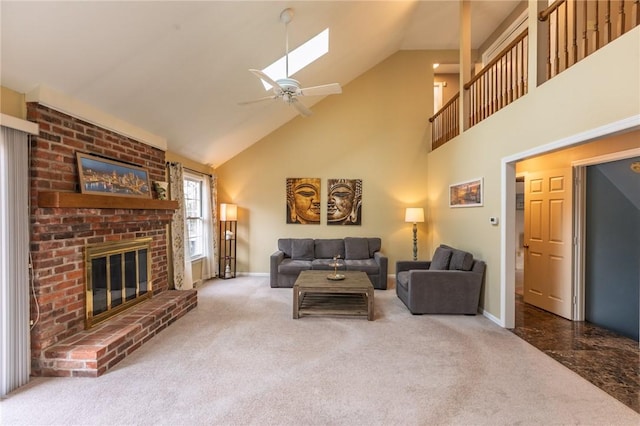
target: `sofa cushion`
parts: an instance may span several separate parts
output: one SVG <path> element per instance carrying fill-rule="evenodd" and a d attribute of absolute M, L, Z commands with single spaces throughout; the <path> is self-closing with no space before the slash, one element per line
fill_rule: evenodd
<path fill-rule="evenodd" d="M 292 248 L 291 239 L 289 238 L 281 238 L 283 239 L 278 239 L 278 250 L 282 251 L 285 255 L 285 257 L 289 257 L 289 259 L 292 255 Z"/>
<path fill-rule="evenodd" d="M 473 263 L 473 256 L 471 253 L 461 250 L 442 244 L 441 243 L 440 247 L 451 250 L 452 253 L 448 269 L 455 270 L 470 271 L 472 267 Z"/>
<path fill-rule="evenodd" d="M 291 258 L 294 260 L 306 260 L 310 261 L 314 259 L 314 243 L 313 239 L 292 239 L 292 253 Z"/>
<path fill-rule="evenodd" d="M 356 259 L 358 260 L 350 259 L 345 260 L 346 270 L 351 271 L 360 271 L 365 272 L 370 275 L 375 275 L 379 273 L 379 267 L 375 260 L 370 258 L 365 259 Z"/>
<path fill-rule="evenodd" d="M 368 238 L 346 237 L 344 238 L 345 250 L 345 259 L 357 260 L 368 259 L 370 258 L 369 251 Z"/>
<path fill-rule="evenodd" d="M 316 270 L 329 270 L 333 271 L 334 269 L 333 263 L 333 259 L 314 259 L 311 263 L 311 269 Z M 337 269 L 339 270 L 343 270 L 345 269 L 344 265 L 342 265 Z"/>
<path fill-rule="evenodd" d="M 368 238 L 369 253 L 369 257 L 373 258 L 374 257 L 374 253 L 380 251 L 381 249 L 381 238 L 375 237 L 371 237 L 373 238 Z"/>
<path fill-rule="evenodd" d="M 402 271 L 397 273 L 396 280 L 396 285 L 406 290 L 408 289 L 409 271 Z"/>
<path fill-rule="evenodd" d="M 338 256 L 343 259 L 345 258 L 345 250 L 344 243 L 343 239 L 315 239 L 315 259 L 331 259 L 335 256 Z"/>
<path fill-rule="evenodd" d="M 296 260 L 285 258 L 278 266 L 278 273 L 285 275 L 297 275 L 302 271 L 311 269 L 311 261 L 301 260 Z"/>
<path fill-rule="evenodd" d="M 452 255 L 452 251 L 450 249 L 446 249 L 442 247 L 438 247 L 435 251 L 429 269 L 432 270 L 447 270 L 449 266 L 450 260 Z"/>

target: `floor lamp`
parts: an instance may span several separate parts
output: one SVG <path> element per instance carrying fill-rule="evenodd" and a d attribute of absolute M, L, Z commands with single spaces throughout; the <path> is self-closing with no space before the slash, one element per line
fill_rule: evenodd
<path fill-rule="evenodd" d="M 237 205 L 224 203 L 220 205 L 219 230 L 219 260 L 218 277 L 224 279 L 235 278 L 236 274 L 236 249 L 237 227 Z"/>
<path fill-rule="evenodd" d="M 417 223 L 421 223 L 424 222 L 424 212 L 423 208 L 406 208 L 405 217 L 405 222 L 409 223 L 413 223 L 413 260 L 416 261 L 417 259 Z"/>

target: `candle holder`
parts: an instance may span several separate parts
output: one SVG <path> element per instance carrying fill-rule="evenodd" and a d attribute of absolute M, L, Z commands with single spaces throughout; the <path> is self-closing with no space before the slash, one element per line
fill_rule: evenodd
<path fill-rule="evenodd" d="M 334 255 L 332 262 L 328 265 L 333 267 L 335 269 L 334 270 L 333 274 L 328 274 L 327 279 L 335 281 L 346 279 L 344 274 L 338 274 L 338 268 L 344 266 L 344 261 L 342 261 L 340 256 L 336 255 L 335 257 Z"/>

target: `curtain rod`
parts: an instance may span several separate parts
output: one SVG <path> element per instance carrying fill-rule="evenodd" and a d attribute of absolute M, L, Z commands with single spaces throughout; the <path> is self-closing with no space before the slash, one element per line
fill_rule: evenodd
<path fill-rule="evenodd" d="M 212 174 L 204 173 L 200 171 L 187 167 L 183 166 L 183 169 L 189 171 L 203 175 L 210 176 L 208 177 L 213 177 L 213 175 Z M 182 163 L 176 162 L 167 162 L 167 164 L 176 165 Z"/>

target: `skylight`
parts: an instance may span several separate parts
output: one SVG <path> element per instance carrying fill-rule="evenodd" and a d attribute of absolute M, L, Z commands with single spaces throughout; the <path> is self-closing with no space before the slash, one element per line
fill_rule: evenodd
<path fill-rule="evenodd" d="M 289 77 L 324 55 L 329 52 L 329 28 L 327 28 L 289 53 Z M 276 80 L 287 77 L 286 72 L 286 57 L 284 56 L 262 70 L 266 74 L 274 80 Z M 265 90 L 269 90 L 272 86 L 262 80 Z"/>

